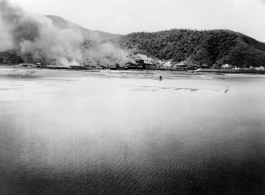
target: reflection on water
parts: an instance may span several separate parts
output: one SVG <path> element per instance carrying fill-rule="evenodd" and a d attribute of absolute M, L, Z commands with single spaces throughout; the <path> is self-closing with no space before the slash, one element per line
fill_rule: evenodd
<path fill-rule="evenodd" d="M 18 80 L 1 80 L 0 88 L 16 88 L 12 90 L 0 90 L 0 184 L 1 194 L 43 194 L 47 195 L 54 194 L 264 194 L 265 170 L 265 109 L 264 105 L 265 89 L 262 78 L 243 81 L 231 80 L 202 80 L 190 79 L 164 80 L 160 82 L 156 80 L 139 79 L 75 78 L 75 80 Z"/>

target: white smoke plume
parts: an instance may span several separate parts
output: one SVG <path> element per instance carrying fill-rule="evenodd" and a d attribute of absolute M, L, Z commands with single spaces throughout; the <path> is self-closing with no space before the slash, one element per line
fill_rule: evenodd
<path fill-rule="evenodd" d="M 58 27 L 54 26 L 52 20 L 47 17 L 39 15 L 31 14 L 24 11 L 22 9 L 11 4 L 6 0 L 0 0 L 0 39 L 1 43 L 0 46 L 0 51 L 5 51 L 13 49 L 17 51 L 18 55 L 27 61 L 30 55 L 30 60 L 39 61 L 45 61 L 47 62 L 56 61 L 56 64 L 61 65 L 67 65 L 71 61 L 81 61 L 82 59 L 81 45 L 84 41 L 81 33 L 72 29 L 62 29 Z"/>
<path fill-rule="evenodd" d="M 83 63 L 85 63 L 95 65 L 101 65 L 106 67 L 115 66 L 118 64 L 119 66 L 123 66 L 127 63 L 130 62 L 135 63 L 135 62 L 130 56 L 129 52 L 126 51 L 116 46 L 110 42 L 105 42 L 101 43 L 98 43 L 96 46 L 86 50 L 84 53 L 84 56 L 86 56 L 86 62 Z"/>
<path fill-rule="evenodd" d="M 87 36 L 83 35 L 79 28 L 75 28 L 67 27 L 65 28 L 54 25 L 54 24 L 51 18 L 41 15 L 31 14 L 12 4 L 7 0 L 0 0 L 0 51 L 15 50 L 18 56 L 22 57 L 27 62 L 42 62 L 47 64 L 68 65 L 84 64 L 85 65 L 98 65 L 109 66 L 118 64 L 122 66 L 127 62 L 131 62 L 133 61 L 129 56 L 128 52 L 125 51 L 111 43 L 101 39 L 101 38 L 94 30 Z M 84 43 L 88 40 L 93 42 L 92 46 L 86 47 Z"/>

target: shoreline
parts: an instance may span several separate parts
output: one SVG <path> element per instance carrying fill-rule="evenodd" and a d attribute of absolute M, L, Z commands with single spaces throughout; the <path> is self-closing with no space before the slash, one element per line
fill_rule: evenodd
<path fill-rule="evenodd" d="M 196 79 L 210 79 L 243 78 L 241 77 L 248 78 L 261 78 L 259 77 L 265 78 L 265 74 L 238 73 L 220 74 L 216 74 L 216 72 L 208 72 L 210 71 L 202 72 L 180 71 L 172 71 L 168 70 L 164 71 L 154 70 L 73 70 L 57 69 L 35 68 L 29 68 L 4 66 L 0 66 L 0 78 L 11 78 L 9 77 L 16 78 L 37 78 L 60 77 L 93 77 L 116 78 L 121 78 L 144 79 L 153 79 L 157 80 L 160 75 L 165 79 L 179 79 L 183 78 Z"/>

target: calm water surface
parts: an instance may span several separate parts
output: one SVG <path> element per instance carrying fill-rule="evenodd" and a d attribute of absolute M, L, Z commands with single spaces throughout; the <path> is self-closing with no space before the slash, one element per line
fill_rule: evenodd
<path fill-rule="evenodd" d="M 52 79 L 0 79 L 0 195 L 12 195 L 95 194 L 265 194 L 265 78 L 232 78 L 228 77 L 224 79 L 179 79 L 158 81 L 149 79 L 90 78 Z"/>

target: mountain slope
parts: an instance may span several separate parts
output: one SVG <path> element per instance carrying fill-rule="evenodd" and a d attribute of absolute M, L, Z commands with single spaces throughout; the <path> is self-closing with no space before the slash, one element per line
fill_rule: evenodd
<path fill-rule="evenodd" d="M 115 34 L 94 30 L 90 30 L 76 24 L 66 20 L 58 16 L 50 15 L 46 15 L 46 17 L 50 18 L 53 22 L 54 25 L 59 27 L 63 29 L 67 29 L 68 28 L 76 30 L 81 32 L 81 33 L 86 40 L 97 40 L 95 39 L 104 40 L 108 40 L 122 35 Z"/>
<path fill-rule="evenodd" d="M 191 64 L 206 64 L 213 67 L 217 67 L 226 63 L 240 67 L 247 66 L 245 67 L 254 66 L 265 66 L 265 44 L 257 41 L 254 39 L 239 33 L 227 30 L 212 30 L 204 31 L 177 29 L 170 30 L 151 33 L 142 32 L 129 34 L 124 36 L 118 37 L 114 40 L 120 44 L 123 48 L 132 49 L 136 52 L 144 53 L 156 57 L 160 59 L 171 60 L 178 62 L 183 61 L 187 61 Z"/>

